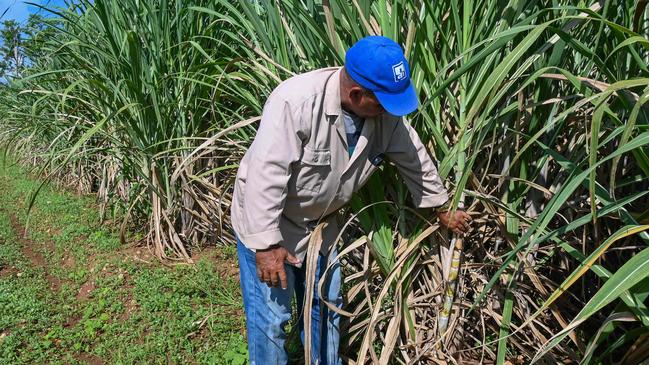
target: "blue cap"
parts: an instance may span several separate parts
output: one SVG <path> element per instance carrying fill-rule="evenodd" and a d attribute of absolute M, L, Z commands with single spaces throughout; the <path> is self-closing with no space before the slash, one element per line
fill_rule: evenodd
<path fill-rule="evenodd" d="M 392 115 L 401 116 L 411 113 L 418 108 L 418 99 L 410 79 L 409 65 L 400 46 L 389 38 L 381 36 L 368 36 L 358 41 L 347 51 L 345 59 L 345 68 L 352 79 L 360 85 L 373 92 L 384 109 Z"/>

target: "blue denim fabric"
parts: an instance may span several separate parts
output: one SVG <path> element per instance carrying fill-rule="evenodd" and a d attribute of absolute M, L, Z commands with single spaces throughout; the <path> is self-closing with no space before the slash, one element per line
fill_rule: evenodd
<path fill-rule="evenodd" d="M 291 301 L 295 294 L 300 316 L 299 323 L 303 342 L 304 344 L 303 321 L 301 316 L 305 290 L 305 265 L 301 268 L 285 265 L 288 284 L 287 289 L 269 287 L 258 278 L 256 270 L 255 252 L 251 251 L 237 238 L 237 247 L 240 272 L 240 281 L 246 317 L 247 336 L 250 365 L 273 365 L 287 364 L 288 356 L 284 346 L 287 336 L 285 326 L 291 318 Z M 342 363 L 338 353 L 339 343 L 339 315 L 322 305 L 317 293 L 319 278 L 326 268 L 327 258 L 321 255 L 318 260 L 312 309 L 312 363 L 322 365 L 338 365 Z M 328 301 L 336 303 L 337 307 L 342 307 L 340 266 L 336 265 L 330 272 L 327 283 L 324 288 Z"/>

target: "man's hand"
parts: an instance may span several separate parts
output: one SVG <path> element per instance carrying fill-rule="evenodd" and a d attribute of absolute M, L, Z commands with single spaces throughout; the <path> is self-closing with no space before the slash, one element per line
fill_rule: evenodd
<path fill-rule="evenodd" d="M 449 229 L 458 234 L 465 233 L 469 231 L 470 227 L 471 217 L 465 212 L 461 210 L 456 210 L 454 214 L 449 210 L 447 211 L 443 211 L 438 213 L 439 220 L 441 225 Z"/>
<path fill-rule="evenodd" d="M 264 250 L 256 250 L 256 260 L 257 274 L 261 281 L 266 283 L 270 287 L 277 287 L 281 284 L 282 289 L 286 289 L 288 286 L 286 274 L 284 266 L 285 261 L 286 261 L 292 264 L 298 264 L 299 262 L 295 257 L 288 253 L 287 249 L 277 245 Z"/>

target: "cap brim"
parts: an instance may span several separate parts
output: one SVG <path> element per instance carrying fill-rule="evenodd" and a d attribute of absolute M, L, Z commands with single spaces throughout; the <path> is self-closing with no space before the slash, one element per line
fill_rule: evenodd
<path fill-rule="evenodd" d="M 416 93 L 412 84 L 401 93 L 389 93 L 374 91 L 374 93 L 383 108 L 389 113 L 396 116 L 404 116 L 418 109 L 418 99 Z"/>

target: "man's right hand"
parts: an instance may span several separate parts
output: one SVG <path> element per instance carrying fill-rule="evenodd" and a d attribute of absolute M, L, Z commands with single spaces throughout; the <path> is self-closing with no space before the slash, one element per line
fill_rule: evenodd
<path fill-rule="evenodd" d="M 466 233 L 470 230 L 470 223 L 472 219 L 469 214 L 462 210 L 456 210 L 453 215 L 449 209 L 445 211 L 440 211 L 438 217 L 441 225 L 454 232 L 457 234 L 461 234 Z"/>
<path fill-rule="evenodd" d="M 270 287 L 277 287 L 281 284 L 282 289 L 286 289 L 288 286 L 285 268 L 285 261 L 291 264 L 299 264 L 299 261 L 283 247 L 278 245 L 276 245 L 264 250 L 256 250 L 256 260 L 257 274 L 261 281 L 266 283 Z"/>

